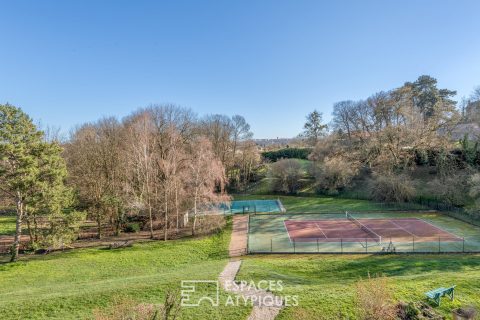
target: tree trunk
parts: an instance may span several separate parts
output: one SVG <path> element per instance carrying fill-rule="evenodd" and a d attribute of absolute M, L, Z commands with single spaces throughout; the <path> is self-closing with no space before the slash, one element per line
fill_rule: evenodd
<path fill-rule="evenodd" d="M 164 192 L 165 202 L 165 210 L 164 217 L 165 221 L 164 232 L 164 241 L 167 241 L 168 239 L 168 192 L 166 187 Z"/>
<path fill-rule="evenodd" d="M 97 236 L 98 239 L 101 239 L 102 233 L 101 220 L 100 216 L 101 217 L 100 213 L 97 213 L 97 227 L 98 231 Z"/>
<path fill-rule="evenodd" d="M 148 205 L 149 209 L 149 222 L 150 234 L 150 238 L 152 239 L 154 238 L 153 227 L 153 220 L 152 211 L 152 207 L 150 203 L 150 200 Z"/>
<path fill-rule="evenodd" d="M 192 229 L 192 233 L 193 237 L 195 235 L 195 231 L 197 219 L 197 191 L 195 191 L 194 202 L 194 217 Z"/>
<path fill-rule="evenodd" d="M 37 242 L 38 242 L 38 227 L 37 218 L 36 214 L 33 214 L 33 219 L 34 229 L 33 227 L 34 241 Z"/>
<path fill-rule="evenodd" d="M 27 228 L 30 240 L 30 244 L 33 248 L 34 241 L 34 237 L 32 229 L 30 219 L 30 217 L 27 213 L 26 216 Z"/>
<path fill-rule="evenodd" d="M 19 252 L 21 238 L 22 226 L 22 221 L 24 212 L 23 211 L 23 201 L 20 192 L 18 192 L 17 195 L 17 200 L 16 209 L 17 213 L 16 218 L 16 230 L 14 242 L 12 250 L 11 262 L 13 262 L 17 261 Z"/>
<path fill-rule="evenodd" d="M 176 182 L 175 185 L 175 201 L 176 219 L 176 230 L 178 234 L 179 224 L 179 216 L 178 199 L 178 188 Z"/>

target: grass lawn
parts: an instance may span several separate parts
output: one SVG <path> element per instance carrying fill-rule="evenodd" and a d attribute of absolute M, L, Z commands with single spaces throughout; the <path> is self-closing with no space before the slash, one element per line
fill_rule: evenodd
<path fill-rule="evenodd" d="M 0 216 L 0 235 L 13 235 L 15 232 L 15 216 Z"/>
<path fill-rule="evenodd" d="M 0 265 L 0 319 L 92 319 L 92 310 L 108 308 L 124 299 L 133 300 L 137 303 L 163 303 L 165 291 L 169 288 L 180 288 L 180 280 L 216 280 L 227 262 L 228 258 L 227 250 L 230 237 L 230 227 L 219 235 L 200 239 L 190 239 L 167 242 L 160 241 L 137 244 L 130 248 L 114 250 L 92 249 L 85 249 L 62 253 L 56 253 L 45 256 L 35 256 L 16 263 Z M 216 308 L 203 304 L 201 308 L 181 308 L 181 319 L 245 319 L 249 312 L 249 308 L 220 307 Z"/>
<path fill-rule="evenodd" d="M 270 168 L 273 163 L 267 163 L 258 173 L 262 178 L 258 181 L 250 185 L 247 192 L 253 194 L 258 194 L 267 195 L 272 192 L 272 180 L 269 176 L 269 172 Z M 300 190 L 303 193 L 314 193 L 313 179 L 309 173 L 312 162 L 308 160 L 300 159 L 289 159 L 296 161 L 301 167 L 303 176 L 300 181 L 302 186 Z"/>
<path fill-rule="evenodd" d="M 270 195 L 234 195 L 235 200 L 273 199 L 280 199 L 288 213 L 335 213 L 347 211 L 384 211 L 387 209 L 391 210 L 395 209 L 402 210 L 401 205 L 397 208 L 393 207 L 386 207 L 380 203 L 375 203 L 367 200 L 349 199 L 339 198 L 335 197 L 321 196 L 304 197 L 296 196 Z M 414 208 L 420 209 L 424 208 L 418 204 L 418 207 L 414 206 Z"/>
<path fill-rule="evenodd" d="M 277 295 L 298 295 L 300 304 L 296 307 L 288 307 L 283 310 L 277 319 L 357 319 L 355 307 L 355 284 L 360 278 L 364 278 L 371 274 L 386 274 L 390 279 L 395 292 L 395 299 L 405 301 L 425 301 L 424 292 L 442 286 L 457 285 L 456 292 L 456 298 L 452 303 L 448 298 L 443 298 L 441 307 L 434 308 L 449 319 L 451 309 L 464 305 L 473 305 L 480 309 L 480 255 L 390 255 L 386 256 L 366 255 L 292 255 L 288 256 L 276 255 L 267 256 L 249 256 L 244 261 L 237 279 L 249 281 L 270 280 L 282 280 L 285 288 Z"/>

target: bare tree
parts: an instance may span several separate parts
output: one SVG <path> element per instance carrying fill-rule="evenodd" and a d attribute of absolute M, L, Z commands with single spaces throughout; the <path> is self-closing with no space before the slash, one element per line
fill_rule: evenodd
<path fill-rule="evenodd" d="M 193 196 L 193 208 L 194 220 L 191 234 L 195 234 L 199 205 L 210 203 L 217 203 L 226 200 L 225 194 L 223 192 L 223 187 L 226 181 L 225 171 L 223 165 L 214 154 L 211 142 L 206 137 L 199 137 L 196 141 L 194 146 L 191 151 L 191 156 L 188 167 L 188 174 L 189 178 L 187 181 L 188 188 Z"/>
<path fill-rule="evenodd" d="M 153 200 L 155 196 L 154 191 L 154 177 L 156 176 L 155 159 L 155 150 L 156 139 L 154 135 L 154 125 L 148 112 L 141 110 L 126 120 L 126 129 L 129 137 L 127 149 L 129 156 L 129 167 L 132 169 L 129 171 L 128 190 L 133 200 L 131 205 L 140 206 L 140 209 L 146 208 L 148 213 L 150 237 L 154 238 L 153 223 Z"/>
<path fill-rule="evenodd" d="M 282 192 L 292 194 L 297 192 L 300 186 L 300 181 L 303 176 L 303 172 L 302 167 L 299 162 L 295 159 L 284 159 L 276 162 L 272 164 L 270 171 L 270 175 L 273 183 L 273 190 L 278 192 Z"/>

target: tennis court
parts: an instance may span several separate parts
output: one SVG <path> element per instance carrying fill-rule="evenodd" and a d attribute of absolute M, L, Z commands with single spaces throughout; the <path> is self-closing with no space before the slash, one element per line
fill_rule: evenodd
<path fill-rule="evenodd" d="M 343 253 L 414 252 L 432 253 L 445 252 L 480 252 L 480 228 L 441 214 L 436 212 L 386 212 L 384 213 L 357 213 L 353 215 L 337 214 L 296 214 L 254 215 L 250 216 L 248 247 L 250 253 Z"/>
<path fill-rule="evenodd" d="M 242 200 L 232 201 L 227 208 L 230 212 L 234 214 L 241 213 L 277 213 L 286 212 L 280 200 L 276 199 L 277 200 Z"/>
<path fill-rule="evenodd" d="M 418 242 L 435 241 L 439 239 L 442 241 L 463 241 L 463 238 L 457 236 L 418 218 L 404 218 L 402 219 L 335 219 L 298 221 L 292 220 L 285 220 L 285 226 L 291 241 L 304 242 L 336 242 L 340 241 L 349 242 L 374 242 L 378 243 L 394 241 L 394 242 L 411 241 L 414 236 Z"/>

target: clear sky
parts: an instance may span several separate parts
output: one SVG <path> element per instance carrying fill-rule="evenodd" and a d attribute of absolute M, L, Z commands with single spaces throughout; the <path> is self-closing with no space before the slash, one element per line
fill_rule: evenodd
<path fill-rule="evenodd" d="M 329 120 L 333 103 L 340 100 L 364 98 L 377 91 L 390 89 L 414 80 L 421 74 L 428 74 L 438 79 L 441 87 L 457 90 L 460 97 L 469 94 L 474 87 L 480 84 L 480 1 L 405 0 L 305 1 L 300 0 L 220 1 L 142 1 L 136 0 L 0 1 L 0 103 L 8 102 L 22 108 L 36 120 L 67 132 L 74 125 L 111 115 L 123 117 L 136 108 L 156 103 L 173 103 L 189 107 L 201 115 L 209 113 L 238 114 L 245 116 L 257 138 L 290 137 L 300 132 L 306 114 L 316 108 Z"/>

